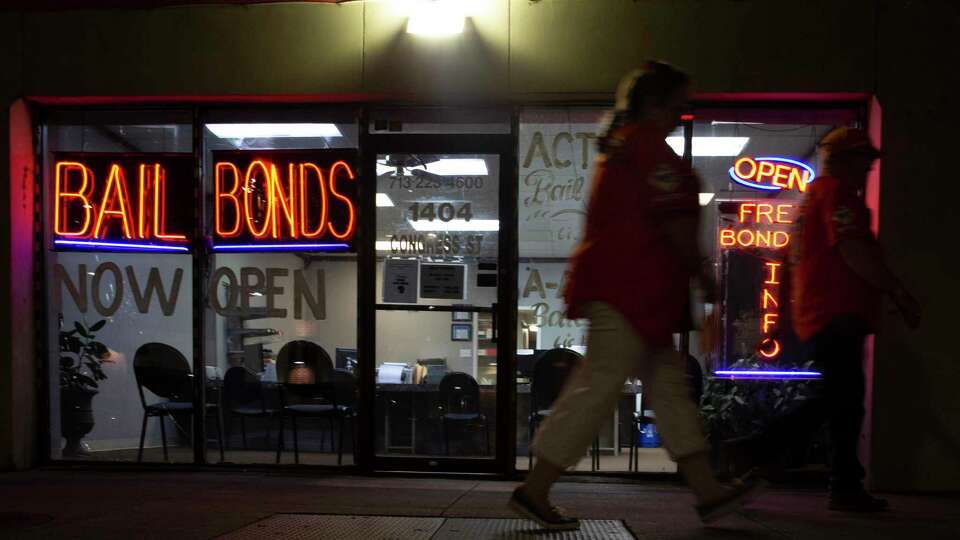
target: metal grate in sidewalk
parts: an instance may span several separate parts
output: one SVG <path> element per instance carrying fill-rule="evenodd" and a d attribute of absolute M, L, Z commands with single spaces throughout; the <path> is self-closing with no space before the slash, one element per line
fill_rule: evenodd
<path fill-rule="evenodd" d="M 528 520 L 512 519 L 369 516 L 333 515 L 278 514 L 222 536 L 222 540 L 251 540 L 274 539 L 315 540 L 482 540 L 490 539 L 503 540 L 523 540 L 549 538 L 553 540 L 635 540 L 633 536 L 622 522 L 613 520 L 583 520 L 579 531 L 547 533 Z"/>
<path fill-rule="evenodd" d="M 330 539 L 387 540 L 430 540 L 444 522 L 444 518 L 432 517 L 361 516 L 343 515 L 277 514 L 220 537 L 224 540 L 252 540 L 275 539 L 308 540 Z"/>
<path fill-rule="evenodd" d="M 437 533 L 433 536 L 431 540 L 522 540 L 548 538 L 552 540 L 635 540 L 633 536 L 620 520 L 583 520 L 579 531 L 558 532 L 548 533 L 531 521 L 519 519 L 470 519 L 448 518 Z"/>

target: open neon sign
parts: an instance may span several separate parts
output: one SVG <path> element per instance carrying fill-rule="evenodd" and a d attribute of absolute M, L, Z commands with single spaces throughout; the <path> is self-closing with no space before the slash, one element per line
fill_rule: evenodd
<path fill-rule="evenodd" d="M 770 191 L 789 190 L 797 190 L 801 192 L 806 192 L 808 184 L 814 180 L 815 172 L 811 166 L 801 161 L 780 157 L 740 157 L 729 170 L 729 175 L 734 182 L 755 189 Z"/>
<path fill-rule="evenodd" d="M 166 251 L 188 251 L 193 205 L 168 205 L 168 199 L 193 198 L 190 188 L 193 178 L 190 154 L 158 154 L 57 153 L 55 157 L 53 175 L 53 214 L 54 244 L 59 249 L 80 249 Z"/>
<path fill-rule="evenodd" d="M 357 222 L 356 193 L 355 152 L 342 150 L 309 150 L 305 151 L 230 151 L 214 152 L 214 251 L 297 250 L 343 251 L 351 249 Z"/>

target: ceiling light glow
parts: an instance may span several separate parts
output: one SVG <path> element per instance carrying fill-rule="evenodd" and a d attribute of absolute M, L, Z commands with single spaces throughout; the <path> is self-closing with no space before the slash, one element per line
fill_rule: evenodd
<path fill-rule="evenodd" d="M 207 128 L 217 137 L 223 139 L 268 138 L 327 138 L 342 137 L 341 133 L 335 124 L 325 123 L 252 123 L 250 124 L 206 124 Z"/>
<path fill-rule="evenodd" d="M 499 220 L 492 220 L 476 219 L 467 221 L 460 219 L 455 219 L 448 222 L 438 221 L 416 221 L 408 220 L 408 222 L 417 232 L 486 232 L 499 231 Z"/>
<path fill-rule="evenodd" d="M 693 139 L 693 145 L 692 152 L 694 157 L 727 157 L 738 156 L 749 141 L 749 137 L 724 137 L 720 136 L 716 137 L 695 137 Z M 666 138 L 667 144 L 672 148 L 676 155 L 683 156 L 684 138 L 681 136 L 671 136 Z"/>
<path fill-rule="evenodd" d="M 434 37 L 441 37 L 462 34 L 466 15 L 462 2 L 455 0 L 421 0 L 412 7 L 406 29 L 407 33 L 423 36 Z"/>

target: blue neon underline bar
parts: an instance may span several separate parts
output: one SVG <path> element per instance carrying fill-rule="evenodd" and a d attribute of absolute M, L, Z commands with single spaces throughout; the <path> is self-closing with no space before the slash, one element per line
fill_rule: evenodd
<path fill-rule="evenodd" d="M 53 244 L 59 245 L 95 248 L 104 248 L 121 249 L 133 251 L 160 251 L 189 252 L 189 248 L 182 246 L 158 245 L 148 244 L 93 241 L 69 240 L 64 240 L 56 239 Z"/>
<path fill-rule="evenodd" d="M 349 249 L 350 245 L 345 243 L 322 243 L 320 244 L 236 244 L 214 245 L 212 250 L 219 251 L 241 250 L 244 251 L 270 250 L 331 250 L 329 251 Z"/>
<path fill-rule="evenodd" d="M 811 371 L 778 371 L 736 370 L 722 370 L 713 372 L 715 375 L 753 377 L 820 377 L 823 373 Z"/>

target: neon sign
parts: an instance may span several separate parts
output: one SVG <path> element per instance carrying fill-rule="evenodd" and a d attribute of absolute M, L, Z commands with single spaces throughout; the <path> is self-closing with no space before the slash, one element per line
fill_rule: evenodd
<path fill-rule="evenodd" d="M 214 251 L 279 251 L 290 250 L 345 251 L 352 249 L 352 239 L 357 226 L 355 150 L 324 150 L 286 151 L 214 151 L 213 181 Z"/>
<path fill-rule="evenodd" d="M 790 190 L 795 189 L 801 192 L 805 192 L 809 183 L 815 178 L 815 171 L 810 165 L 796 160 L 780 157 L 745 157 L 738 159 L 729 170 L 729 175 L 733 181 L 750 188 L 769 191 Z"/>
<path fill-rule="evenodd" d="M 190 154 L 78 153 L 57 153 L 54 160 L 53 181 L 53 212 L 54 246 L 59 249 L 88 249 L 126 251 L 151 251 L 188 252 L 193 205 L 168 205 L 168 199 L 193 199 L 190 187 L 193 183 L 192 160 Z"/>
<path fill-rule="evenodd" d="M 737 222 L 745 227 L 736 229 L 732 227 L 722 228 L 719 232 L 719 244 L 722 249 L 769 249 L 778 250 L 787 246 L 790 241 L 790 234 L 786 227 L 795 222 L 793 218 L 797 209 L 795 204 L 787 203 L 741 202 L 736 208 Z M 760 332 L 762 337 L 757 347 L 757 354 L 763 359 L 771 362 L 779 356 L 782 350 L 782 344 L 772 335 L 780 317 L 779 285 L 782 272 L 782 263 L 768 260 L 764 262 L 759 303 L 760 311 Z"/>

